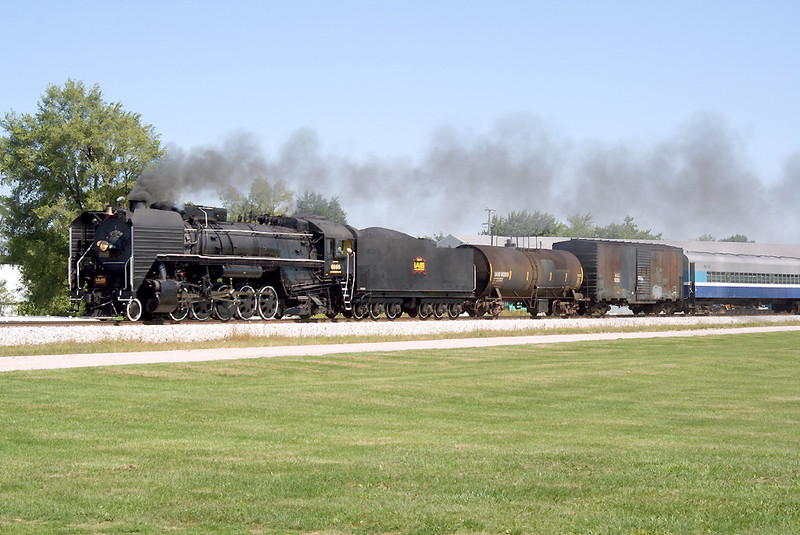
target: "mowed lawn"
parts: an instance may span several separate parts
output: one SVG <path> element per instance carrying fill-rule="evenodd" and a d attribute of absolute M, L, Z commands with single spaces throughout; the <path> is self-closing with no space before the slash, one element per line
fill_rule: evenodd
<path fill-rule="evenodd" d="M 547 534 L 800 533 L 800 334 L 779 333 L 483 349 L 368 354 L 16 373 L 0 374 L 0 533 L 110 534 L 125 533 L 542 533 Z"/>

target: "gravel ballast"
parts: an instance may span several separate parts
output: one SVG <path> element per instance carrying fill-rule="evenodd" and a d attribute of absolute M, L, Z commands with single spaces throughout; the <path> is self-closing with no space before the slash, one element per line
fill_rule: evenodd
<path fill-rule="evenodd" d="M 632 328 L 645 330 L 651 327 L 670 326 L 734 326 L 754 322 L 776 324 L 800 321 L 800 316 L 720 316 L 700 317 L 692 316 L 646 317 L 621 316 L 600 318 L 536 319 L 529 318 L 492 320 L 484 319 L 462 319 L 455 321 L 441 320 L 388 322 L 384 321 L 297 323 L 255 321 L 246 323 L 190 322 L 179 324 L 149 325 L 128 323 L 118 324 L 92 322 L 85 325 L 52 325 L 35 327 L 0 323 L 0 346 L 30 345 L 67 342 L 130 341 L 155 343 L 178 342 L 199 342 L 224 339 L 235 336 L 250 336 L 260 338 L 289 337 L 312 337 L 316 338 L 337 337 L 355 338 L 365 336 L 416 336 L 446 333 L 468 333 L 476 331 L 500 331 L 530 335 L 545 334 L 555 329 L 601 329 Z"/>

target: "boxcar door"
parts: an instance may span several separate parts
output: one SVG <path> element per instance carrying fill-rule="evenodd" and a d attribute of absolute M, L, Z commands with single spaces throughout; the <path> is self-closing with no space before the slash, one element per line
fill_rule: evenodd
<path fill-rule="evenodd" d="M 636 272 L 637 274 L 636 285 L 636 298 L 638 302 L 642 302 L 651 300 L 651 250 L 640 246 L 637 250 L 636 260 L 637 266 Z"/>

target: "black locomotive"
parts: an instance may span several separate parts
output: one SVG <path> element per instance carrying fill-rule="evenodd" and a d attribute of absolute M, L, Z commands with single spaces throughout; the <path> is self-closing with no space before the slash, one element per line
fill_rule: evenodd
<path fill-rule="evenodd" d="M 188 205 L 181 210 L 168 206 L 132 202 L 130 207 L 84 212 L 70 226 L 69 284 L 71 300 L 85 303 L 85 315 L 101 318 L 125 317 L 132 321 L 166 315 L 176 321 L 186 319 L 277 318 L 282 316 L 341 315 L 358 319 L 385 316 L 392 320 L 404 313 L 413 317 L 455 318 L 464 312 L 474 315 L 499 314 L 505 304 L 513 303 L 536 313 L 571 314 L 587 311 L 587 301 L 578 290 L 584 281 L 581 264 L 572 252 L 505 247 L 465 246 L 454 249 L 437 248 L 433 242 L 379 227 L 361 230 L 317 217 L 260 216 L 255 222 L 229 222 L 225 209 Z"/>

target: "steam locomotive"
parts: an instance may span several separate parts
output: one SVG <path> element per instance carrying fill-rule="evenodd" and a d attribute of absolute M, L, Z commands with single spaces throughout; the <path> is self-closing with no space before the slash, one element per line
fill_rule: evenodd
<path fill-rule="evenodd" d="M 464 244 L 454 249 L 437 247 L 432 241 L 381 228 L 358 229 L 313 216 L 261 216 L 252 222 L 228 222 L 225 209 L 190 205 L 183 208 L 140 202 L 81 214 L 70 225 L 69 287 L 71 300 L 84 305 L 84 315 L 100 318 L 125 318 L 134 321 L 162 316 L 180 320 L 275 318 L 287 316 L 306 318 L 316 314 L 394 319 L 404 314 L 419 318 L 456 318 L 465 312 L 473 316 L 498 315 L 509 304 L 526 310 L 532 315 L 602 315 L 613 305 L 629 306 L 636 314 L 699 310 L 724 298 L 705 295 L 705 280 L 695 285 L 694 268 L 680 248 L 666 245 L 578 239 L 553 244 L 553 250 Z M 800 286 L 796 295 L 772 298 L 780 307 L 798 310 Z M 701 294 L 706 305 L 695 302 Z"/>

